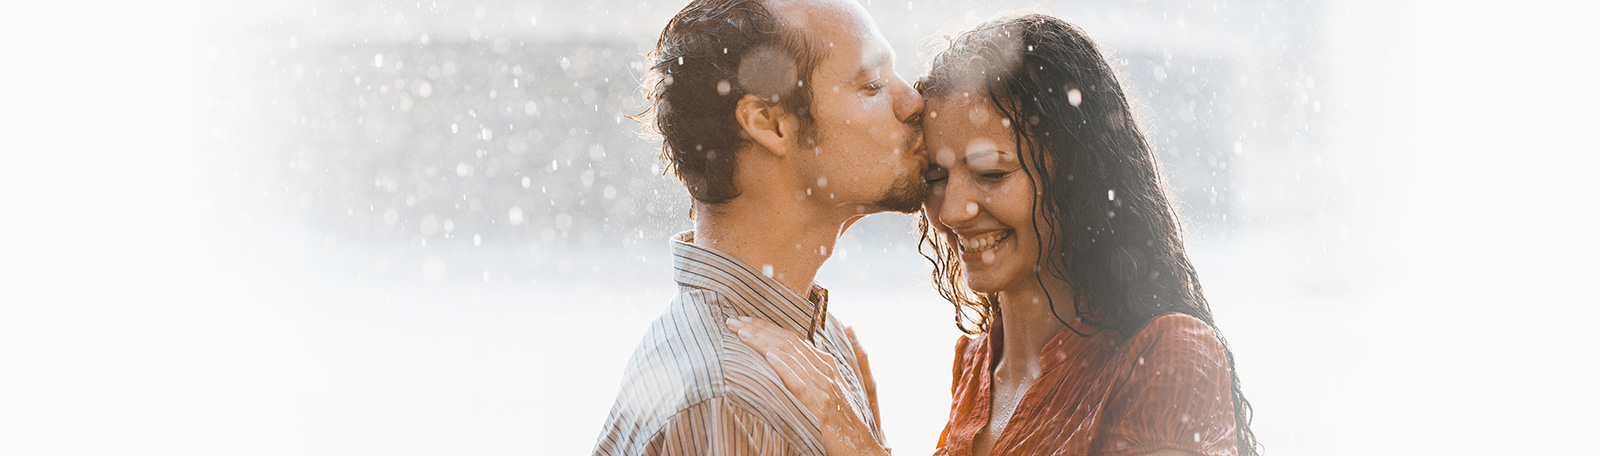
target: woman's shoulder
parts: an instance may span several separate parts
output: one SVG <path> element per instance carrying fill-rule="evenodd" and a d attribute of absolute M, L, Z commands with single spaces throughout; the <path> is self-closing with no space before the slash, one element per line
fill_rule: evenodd
<path fill-rule="evenodd" d="M 989 333 L 984 332 L 976 334 L 965 334 L 958 337 L 955 346 L 955 363 L 958 369 L 963 366 L 978 362 L 988 351 L 989 337 Z"/>
<path fill-rule="evenodd" d="M 1197 317 L 1183 313 L 1171 312 L 1154 317 L 1131 335 L 1125 345 L 1126 351 L 1140 356 L 1146 362 L 1161 360 L 1209 361 L 1225 357 L 1223 345 L 1211 326 Z"/>

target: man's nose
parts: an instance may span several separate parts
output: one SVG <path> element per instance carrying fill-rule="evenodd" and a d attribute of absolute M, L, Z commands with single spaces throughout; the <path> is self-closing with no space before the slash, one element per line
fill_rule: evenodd
<path fill-rule="evenodd" d="M 924 101 L 920 93 L 919 93 L 901 78 L 896 78 L 896 87 L 895 114 L 900 121 L 912 121 L 918 119 L 923 112 L 924 108 Z"/>

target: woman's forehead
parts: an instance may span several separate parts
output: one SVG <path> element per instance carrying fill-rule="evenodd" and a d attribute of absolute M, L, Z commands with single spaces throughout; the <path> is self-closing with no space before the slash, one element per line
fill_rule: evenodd
<path fill-rule="evenodd" d="M 988 161 L 1014 157 L 1014 134 L 1007 119 L 994 106 L 985 93 L 958 92 L 927 101 L 927 113 L 924 117 L 924 127 L 934 160 L 942 166 L 946 166 L 973 161 Z"/>

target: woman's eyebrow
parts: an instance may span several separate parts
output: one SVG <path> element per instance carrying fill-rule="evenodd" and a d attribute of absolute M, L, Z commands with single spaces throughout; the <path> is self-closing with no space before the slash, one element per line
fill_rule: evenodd
<path fill-rule="evenodd" d="M 997 160 L 1001 154 L 1000 150 L 988 149 L 970 153 L 965 156 L 963 160 L 964 162 L 969 164 L 976 158 L 991 156 L 995 156 Z"/>

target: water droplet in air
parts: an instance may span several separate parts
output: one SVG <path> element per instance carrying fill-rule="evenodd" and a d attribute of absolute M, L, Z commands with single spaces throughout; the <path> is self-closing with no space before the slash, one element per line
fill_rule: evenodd
<path fill-rule="evenodd" d="M 439 224 L 436 218 L 431 214 L 423 217 L 423 218 L 420 222 L 420 227 L 421 233 L 425 236 L 430 236 L 438 231 Z"/>
<path fill-rule="evenodd" d="M 514 206 L 508 210 L 508 222 L 513 226 L 517 226 L 523 223 L 524 219 L 524 215 L 522 209 L 519 207 Z"/>
<path fill-rule="evenodd" d="M 1070 105 L 1076 107 L 1080 105 L 1082 100 L 1082 94 L 1078 89 L 1074 88 L 1069 88 L 1067 92 L 1068 101 Z"/>

